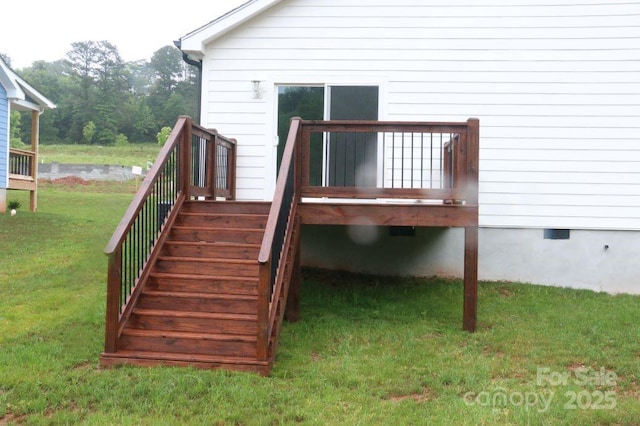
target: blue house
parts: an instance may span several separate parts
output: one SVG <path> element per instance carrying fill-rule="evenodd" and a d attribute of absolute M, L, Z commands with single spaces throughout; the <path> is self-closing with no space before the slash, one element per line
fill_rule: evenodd
<path fill-rule="evenodd" d="M 55 108 L 54 104 L 21 78 L 0 58 L 0 213 L 6 212 L 8 190 L 10 189 L 30 191 L 30 210 L 35 213 L 37 206 L 37 166 L 39 123 L 39 116 L 44 110 Z M 30 148 L 26 149 L 15 149 L 10 147 L 10 127 L 11 111 L 31 111 L 32 122 Z"/>

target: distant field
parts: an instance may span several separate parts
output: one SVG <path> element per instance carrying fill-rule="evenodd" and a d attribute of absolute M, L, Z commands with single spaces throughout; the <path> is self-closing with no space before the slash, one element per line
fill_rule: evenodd
<path fill-rule="evenodd" d="M 161 146 L 153 143 L 145 144 L 131 144 L 127 146 L 108 146 L 86 145 L 40 145 L 39 150 L 39 161 L 45 163 L 50 163 L 54 162 L 70 164 L 108 164 L 130 166 L 138 166 L 145 167 L 148 161 L 153 162 L 161 149 Z"/>

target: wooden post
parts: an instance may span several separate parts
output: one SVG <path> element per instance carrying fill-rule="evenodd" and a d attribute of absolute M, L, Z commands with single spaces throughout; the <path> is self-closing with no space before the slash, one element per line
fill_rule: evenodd
<path fill-rule="evenodd" d="M 465 227 L 464 261 L 464 291 L 463 314 L 463 326 L 464 330 L 472 332 L 476 331 L 477 321 L 477 290 L 478 268 L 478 219 L 476 215 L 474 226 L 469 226 Z M 478 206 L 479 151 L 479 119 L 469 119 L 467 122 L 466 153 L 465 181 L 466 205 Z"/>
<path fill-rule="evenodd" d="M 476 331 L 477 319 L 477 293 L 478 249 L 478 229 L 476 225 L 472 227 L 465 227 L 464 269 L 464 290 L 463 313 L 463 329 L 472 332 Z"/>
<path fill-rule="evenodd" d="M 218 195 L 217 180 L 217 153 L 219 141 L 217 130 L 213 135 L 212 140 L 206 144 L 206 162 L 209 167 L 204 166 L 208 172 L 205 178 L 207 190 L 210 195 L 205 198 L 216 200 Z"/>
<path fill-rule="evenodd" d="M 227 174 L 229 194 L 229 200 L 236 200 L 236 167 L 237 145 L 237 139 L 231 139 L 232 144 L 230 149 L 228 153 L 227 162 Z"/>
<path fill-rule="evenodd" d="M 37 208 L 37 196 L 38 174 L 37 172 L 38 168 L 38 156 L 39 134 L 39 119 L 40 111 L 32 111 L 31 141 L 31 149 L 34 154 L 31 166 L 31 176 L 33 179 L 34 189 L 30 191 L 30 212 L 36 212 Z"/>
<path fill-rule="evenodd" d="M 270 258 L 268 262 L 259 264 L 258 304 L 257 309 L 257 342 L 256 340 L 257 358 L 260 362 L 268 359 L 269 334 L 270 312 L 271 272 L 271 265 L 272 259 Z"/>
<path fill-rule="evenodd" d="M 299 220 L 296 220 L 296 224 L 294 226 L 294 235 L 292 239 L 294 241 L 295 247 L 293 248 L 295 260 L 292 266 L 292 272 L 285 312 L 285 318 L 290 322 L 297 322 L 300 318 L 300 302 L 299 287 L 301 279 L 301 250 L 300 225 Z"/>
<path fill-rule="evenodd" d="M 179 142 L 181 154 L 181 164 L 179 165 L 178 172 L 180 176 L 181 189 L 187 201 L 190 197 L 190 191 L 192 170 L 191 169 L 192 162 L 191 155 L 192 129 L 193 122 L 190 117 L 182 116 L 185 120 L 185 123 L 181 131 L 181 137 Z"/>
<path fill-rule="evenodd" d="M 117 349 L 117 345 L 119 325 L 121 290 L 121 273 L 122 249 L 120 245 L 116 251 L 109 256 L 108 265 L 107 290 L 106 312 L 105 331 L 105 353 L 115 353 Z"/>

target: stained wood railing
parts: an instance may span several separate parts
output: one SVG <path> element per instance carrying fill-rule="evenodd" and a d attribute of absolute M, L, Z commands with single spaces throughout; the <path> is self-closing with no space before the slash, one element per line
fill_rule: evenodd
<path fill-rule="evenodd" d="M 108 265 L 105 352 L 112 353 L 116 351 L 117 339 L 141 291 L 138 285 L 146 279 L 149 273 L 148 265 L 152 265 L 158 255 L 155 248 L 160 246 L 166 237 L 162 230 L 171 226 L 183 201 L 197 197 L 212 199 L 222 198 L 235 199 L 235 165 L 236 147 L 235 140 L 223 137 L 213 130 L 208 130 L 194 124 L 189 117 L 180 117 L 153 165 L 105 249 L 109 259 Z"/>
<path fill-rule="evenodd" d="M 257 349 L 259 360 L 267 360 L 275 351 L 277 336 L 284 313 L 284 302 L 287 296 L 292 279 L 298 279 L 299 247 L 299 220 L 297 214 L 297 207 L 300 199 L 299 166 L 295 160 L 301 120 L 295 117 L 291 123 L 277 180 L 276 189 L 271 207 L 259 256 L 260 272 L 258 295 L 258 324 Z"/>
<path fill-rule="evenodd" d="M 468 146 L 471 139 L 470 134 L 478 120 L 472 119 L 465 123 L 333 121 L 304 121 L 301 133 L 301 196 L 313 198 L 339 198 L 368 199 L 377 198 L 451 200 L 467 200 L 474 188 L 467 185 L 475 178 L 469 174 Z"/>

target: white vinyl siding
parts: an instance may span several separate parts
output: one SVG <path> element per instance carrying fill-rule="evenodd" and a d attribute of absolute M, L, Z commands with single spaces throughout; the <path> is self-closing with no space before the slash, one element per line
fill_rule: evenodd
<path fill-rule="evenodd" d="M 464 0 L 286 0 L 209 44 L 204 56 L 203 123 L 239 140 L 238 189 L 240 198 L 264 198 L 268 192 L 273 154 L 274 84 L 381 81 L 381 120 L 463 121 L 470 117 L 480 118 L 480 225 L 494 227 L 529 227 L 640 230 L 640 1 L 574 0 L 496 0 L 492 2 Z M 251 80 L 262 80 L 262 97 L 254 100 Z"/>

